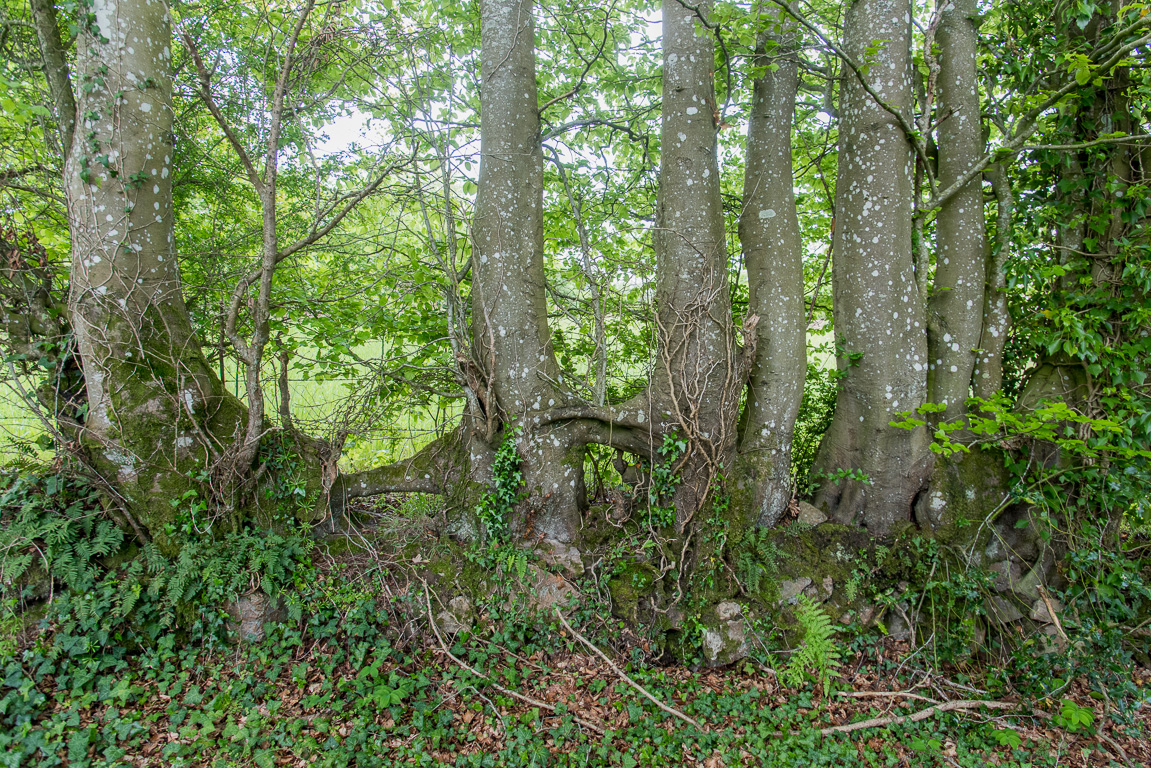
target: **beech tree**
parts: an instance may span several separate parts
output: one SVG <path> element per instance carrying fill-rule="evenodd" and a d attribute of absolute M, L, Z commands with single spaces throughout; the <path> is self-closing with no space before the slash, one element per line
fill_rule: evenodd
<path fill-rule="evenodd" d="M 37 66 L 59 151 L 69 233 L 67 317 L 51 332 L 76 344 L 59 358 L 83 373 L 84 394 L 53 414 L 67 447 L 105 481 L 114 509 L 139 537 L 177 548 L 172 499 L 203 498 L 213 525 L 274 524 L 269 501 L 290 463 L 306 498 L 291 514 L 308 521 L 337 516 L 350 499 L 401 491 L 444 495 L 446 530 L 461 539 L 503 539 L 580 553 L 610 521 L 609 503 L 623 503 L 654 544 L 633 556 L 662 583 L 662 614 L 696 588 L 700 611 L 743 589 L 725 559 L 753 528 L 768 530 L 791 518 L 803 486 L 840 532 L 885 538 L 909 526 L 950 541 L 985 541 L 1011 498 L 1002 452 L 1022 450 L 1023 437 L 1003 430 L 1055 399 L 1073 410 L 1019 433 L 1058 439 L 1051 424 L 1090 426 L 1122 400 L 1128 458 L 1146 426 L 1146 271 L 1141 78 L 1129 65 L 1144 54 L 1150 21 L 1131 7 L 1059 12 L 1040 24 L 1037 9 L 984 9 L 972 0 L 951 0 L 929 13 L 908 1 L 852 0 L 844 12 L 783 4 L 661 3 L 658 52 L 630 8 L 586 15 L 525 0 L 488 0 L 441 15 L 415 3 L 384 11 L 368 3 L 252 12 L 267 56 L 238 56 L 206 20 L 250 23 L 242 9 L 179 7 L 178 35 L 162 0 L 99 0 L 69 13 L 78 34 L 70 41 L 52 3 L 32 0 Z M 812 314 L 833 316 L 836 406 L 810 476 L 797 477 L 792 444 L 803 407 Z M 404 409 L 435 413 L 433 433 L 401 461 L 353 469 L 339 459 L 359 429 Z M 289 395 L 292 368 L 355 371 L 363 385 L 332 426 L 308 435 Z M 340 109 L 386 124 L 384 148 L 318 161 L 318 134 Z M 234 216 L 234 254 L 177 253 L 177 210 Z M 5 273 L 9 342 L 47 332 L 27 319 L 52 302 L 19 287 L 27 266 Z M 222 179 L 173 202 L 174 174 L 210 174 L 188 160 L 202 141 Z M 357 283 L 338 299 L 313 296 L 320 269 Z M 830 309 L 821 268 L 807 310 L 805 274 L 831 246 Z M 820 194 L 834 202 L 830 245 L 812 223 L 828 215 Z M 1064 451 L 1028 453 L 1027 467 L 1068 460 Z M 799 140 L 816 124 L 832 139 L 821 149 Z M 1036 255 L 1047 238 L 1056 258 Z"/>
<path fill-rule="evenodd" d="M 844 59 L 849 70 L 843 84 L 838 173 L 836 181 L 836 229 L 834 251 L 835 322 L 838 365 L 845 376 L 837 398 L 835 419 L 821 446 L 818 466 L 832 477 L 840 470 L 859 469 L 866 477 L 825 483 L 816 504 L 825 506 L 843 523 L 860 522 L 879 535 L 889 532 L 896 521 L 906 519 L 930 461 L 926 435 L 920 428 L 907 432 L 889 425 L 898 411 L 918 408 L 925 401 L 927 365 L 923 298 L 918 289 L 912 249 L 913 229 L 914 150 L 904 128 L 913 106 L 910 67 L 910 4 L 853 2 L 845 20 Z M 887 40 L 864 76 L 858 62 L 875 39 Z"/>
<path fill-rule="evenodd" d="M 802 251 L 803 247 L 794 195 L 791 132 L 799 84 L 798 25 L 779 9 L 770 10 L 780 26 L 762 37 L 753 63 L 764 70 L 754 81 L 748 125 L 742 208 L 739 219 L 739 236 L 743 247 L 750 291 L 749 312 L 757 316 L 755 350 L 741 427 L 739 474 L 748 474 L 757 524 L 770 528 L 782 518 L 792 497 L 791 435 L 800 404 L 806 370 L 806 340 Z"/>
<path fill-rule="evenodd" d="M 51 78 L 56 105 L 76 104 L 76 125 L 63 168 L 72 246 L 68 315 L 88 392 L 82 437 L 97 471 L 113 481 L 123 500 L 123 511 L 151 536 L 164 536 L 162 525 L 171 515 L 170 501 L 190 488 L 188 473 L 205 462 L 199 432 L 231 438 L 243 418 L 243 408 L 225 389 L 205 360 L 187 314 L 174 250 L 171 31 L 166 4 L 146 0 L 133 3 L 95 2 L 79 35 L 75 79 Z M 44 49 L 51 49 L 60 38 L 50 9 L 40 9 L 36 16 Z M 81 84 L 77 98 L 66 93 L 75 80 Z"/>

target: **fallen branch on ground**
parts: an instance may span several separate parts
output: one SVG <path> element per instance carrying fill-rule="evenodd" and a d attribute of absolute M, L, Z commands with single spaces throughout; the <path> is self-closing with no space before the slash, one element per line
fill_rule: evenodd
<path fill-rule="evenodd" d="M 475 669 L 451 653 L 439 632 L 434 619 L 428 588 L 425 582 L 425 596 L 429 623 L 444 653 L 459 666 L 475 676 L 484 680 L 499 692 L 558 715 L 555 707 L 544 702 L 508 689 L 497 683 L 488 676 Z M 588 729 L 600 735 L 604 735 L 604 730 L 597 726 L 577 716 L 573 715 L 575 722 Z"/>
<path fill-rule="evenodd" d="M 1044 603 L 1050 617 L 1059 635 L 1064 642 L 1070 643 L 1070 639 L 1064 630 L 1057 612 L 1046 590 L 1043 585 L 1039 585 L 1038 590 L 1040 596 Z"/>
<path fill-rule="evenodd" d="M 983 700 L 955 700 L 941 703 L 907 716 L 893 716 L 877 718 L 822 729 L 820 733 L 825 736 L 834 733 L 845 733 L 875 727 L 879 727 L 907 722 L 916 722 L 926 719 L 939 712 L 976 709 L 984 707 L 995 709 L 1015 709 L 1018 705 L 1014 703 Z"/>
<path fill-rule="evenodd" d="M 565 628 L 574 636 L 601 658 L 623 679 L 662 710 L 698 728 L 701 727 L 697 721 L 677 710 L 664 704 L 631 678 L 596 646 L 571 627 L 556 606 L 555 613 Z"/>
<path fill-rule="evenodd" d="M 894 697 L 916 699 L 935 704 L 939 701 L 924 696 L 908 692 L 896 691 L 891 692 L 881 691 L 861 691 L 859 692 L 837 692 L 840 697 L 861 698 L 869 698 L 873 697 L 880 698 Z"/>

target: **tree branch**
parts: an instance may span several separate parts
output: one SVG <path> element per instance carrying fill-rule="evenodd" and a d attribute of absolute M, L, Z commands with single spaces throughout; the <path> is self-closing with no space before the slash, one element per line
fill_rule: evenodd
<path fill-rule="evenodd" d="M 454 482 L 452 461 L 455 455 L 456 443 L 461 437 L 461 429 L 456 429 L 431 442 L 411 458 L 367 470 L 338 477 L 333 486 L 333 495 L 341 495 L 344 499 L 369 497 L 391 492 L 411 492 L 444 494 L 449 483 Z"/>
<path fill-rule="evenodd" d="M 269 188 L 274 189 L 278 163 L 279 139 L 282 128 L 282 117 L 284 106 L 284 99 L 291 69 L 294 62 L 294 52 L 301 32 L 315 4 L 315 0 L 306 0 L 304 7 L 300 12 L 283 52 L 283 64 L 275 87 L 270 118 L 270 127 L 265 164 L 265 180 Z"/>
<path fill-rule="evenodd" d="M 570 90 L 551 99 L 541 106 L 538 111 L 541 116 L 545 110 L 554 104 L 572 97 L 580 91 L 592 66 L 603 54 L 609 35 L 609 24 L 611 16 L 615 9 L 614 1 L 609 8 L 604 10 L 604 24 L 603 35 L 595 55 L 585 61 L 585 65 L 575 85 Z"/>
<path fill-rule="evenodd" d="M 595 332 L 594 340 L 595 378 L 593 386 L 593 393 L 596 405 L 604 405 L 606 394 L 607 348 L 605 318 L 602 308 L 601 290 L 592 268 L 592 257 L 590 244 L 580 206 L 575 199 L 567 174 L 557 152 L 549 146 L 549 154 L 556 167 L 570 204 L 580 243 L 581 259 L 581 270 L 590 290 Z"/>
<path fill-rule="evenodd" d="M 642 136 L 638 134 L 628 126 L 598 118 L 572 121 L 558 126 L 541 135 L 540 142 L 546 142 L 574 128 L 587 127 L 601 125 L 626 134 L 632 139 L 636 141 L 642 140 Z"/>
<path fill-rule="evenodd" d="M 376 177 L 376 178 L 358 192 L 323 226 L 302 237 L 277 253 L 274 261 L 277 265 L 289 256 L 314 243 L 328 234 L 361 202 L 368 196 L 373 193 L 384 180 L 397 166 L 390 165 Z"/>
<path fill-rule="evenodd" d="M 265 183 L 257 171 L 248 153 L 233 130 L 211 93 L 210 73 L 204 63 L 195 42 L 186 31 L 180 30 L 181 39 L 191 55 L 199 80 L 201 97 L 228 140 L 245 170 L 249 181 L 262 198 Z"/>
<path fill-rule="evenodd" d="M 1011 129 L 1011 138 L 987 154 L 948 187 L 935 193 L 931 200 L 919 208 L 916 216 L 921 217 L 939 208 L 999 158 L 1008 157 L 1024 148 L 1025 142 L 1038 128 L 1038 118 L 1079 86 L 1078 82 L 1073 78 L 1038 105 L 1017 119 Z M 1103 62 L 1091 70 L 1090 79 L 1094 79 L 1113 67 L 1131 50 L 1151 40 L 1151 33 L 1121 46 Z M 1151 16 L 1145 16 L 1116 35 L 1112 42 L 1102 48 L 1104 52 L 1112 50 L 1116 41 L 1140 28 L 1151 24 Z M 1135 138 L 1143 139 L 1145 135 L 1122 138 L 1128 140 Z M 1069 149 L 1081 148 L 1074 145 L 1065 145 Z"/>
<path fill-rule="evenodd" d="M 43 70 L 55 107 L 57 121 L 60 129 L 63 157 L 65 161 L 70 154 L 77 115 L 77 108 L 66 60 L 65 50 L 60 33 L 57 17 L 53 0 L 30 0 L 30 6 L 43 60 Z"/>
<path fill-rule="evenodd" d="M 946 702 L 932 706 L 908 716 L 893 716 L 874 718 L 838 726 L 825 728 L 820 731 L 821 735 L 829 735 L 835 733 L 846 733 L 869 728 L 885 726 L 907 722 L 917 722 L 926 719 L 939 712 L 978 709 L 984 707 L 992 709 L 1015 709 L 1019 706 L 1014 703 L 983 700 L 957 700 Z"/>
<path fill-rule="evenodd" d="M 515 698 L 535 707 L 541 708 L 558 715 L 554 706 L 519 693 L 494 682 L 490 677 L 479 672 L 451 653 L 440 634 L 433 618 L 429 591 L 425 581 L 425 599 L 427 606 L 427 614 L 429 623 L 444 653 L 458 665 L 478 678 L 485 680 L 494 688 L 505 695 Z M 573 714 L 574 721 L 586 728 L 600 735 L 604 735 L 603 729 Z"/>
<path fill-rule="evenodd" d="M 678 718 L 683 721 L 700 729 L 700 725 L 697 721 L 676 709 L 665 704 L 637 683 L 595 645 L 588 640 L 580 633 L 571 627 L 557 606 L 554 609 L 555 614 L 565 628 L 577 639 L 602 659 L 615 671 L 618 676 L 629 684 L 663 711 Z"/>
<path fill-rule="evenodd" d="M 1113 144 L 1136 143 L 1151 140 L 1151 133 L 1134 135 L 1112 136 L 1099 138 L 1094 140 L 1067 144 L 1050 144 L 1026 145 L 1019 147 L 1021 151 L 1027 150 L 1072 151 L 1089 148 L 1096 146 Z"/>

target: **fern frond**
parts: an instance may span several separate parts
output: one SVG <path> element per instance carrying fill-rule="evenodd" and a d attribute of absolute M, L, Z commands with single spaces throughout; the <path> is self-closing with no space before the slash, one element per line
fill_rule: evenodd
<path fill-rule="evenodd" d="M 840 666 L 842 657 L 834 636 L 836 629 L 827 613 L 807 596 L 800 596 L 795 616 L 804 632 L 802 644 L 793 654 L 781 676 L 784 683 L 793 687 L 801 686 L 809 674 L 821 685 L 825 696 L 829 693 L 832 673 Z"/>

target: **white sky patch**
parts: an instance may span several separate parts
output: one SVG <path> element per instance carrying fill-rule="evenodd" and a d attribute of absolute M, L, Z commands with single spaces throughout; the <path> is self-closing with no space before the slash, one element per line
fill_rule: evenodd
<path fill-rule="evenodd" d="M 353 107 L 350 113 L 337 116 L 325 126 L 324 132 L 328 137 L 316 145 L 316 152 L 318 157 L 329 157 L 350 151 L 354 145 L 366 146 L 384 141 L 384 134 L 380 127 L 372 124 L 371 116 Z"/>

